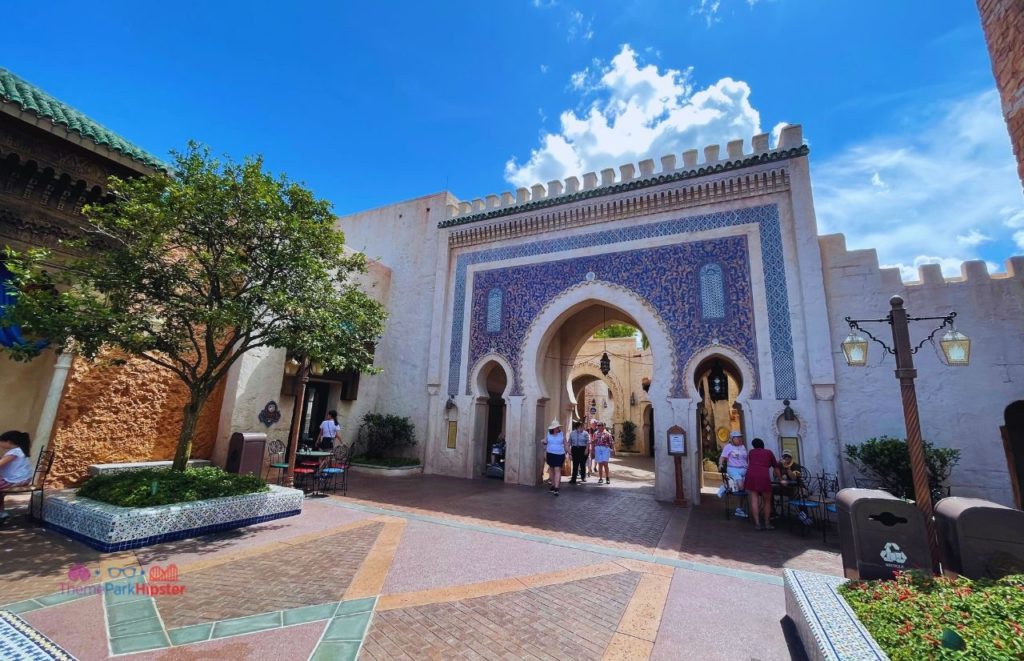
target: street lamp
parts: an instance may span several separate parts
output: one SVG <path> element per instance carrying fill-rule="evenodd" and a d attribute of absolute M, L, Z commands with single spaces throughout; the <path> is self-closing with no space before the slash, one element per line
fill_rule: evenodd
<path fill-rule="evenodd" d="M 867 341 L 858 333 L 864 333 L 868 338 L 882 346 L 885 351 L 895 356 L 896 364 L 895 374 L 899 381 L 907 435 L 907 444 L 910 459 L 917 507 L 924 513 L 933 568 L 938 568 L 940 558 L 934 526 L 933 506 L 921 432 L 915 384 L 917 373 L 912 356 L 943 329 L 948 329 L 939 341 L 947 365 L 965 366 L 969 363 L 970 339 L 952 327 L 957 313 L 953 312 L 941 317 L 909 317 L 904 307 L 904 299 L 897 295 L 890 299 L 891 309 L 887 317 L 880 319 L 859 319 L 845 318 L 851 332 L 841 346 L 849 366 L 864 366 L 867 358 Z M 909 321 L 941 321 L 940 325 L 918 344 L 912 348 L 909 333 Z M 891 328 L 893 343 L 892 348 L 861 327 L 861 323 L 888 323 Z"/>

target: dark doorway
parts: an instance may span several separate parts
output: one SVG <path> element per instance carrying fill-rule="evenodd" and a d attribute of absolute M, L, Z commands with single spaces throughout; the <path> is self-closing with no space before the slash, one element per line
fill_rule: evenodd
<path fill-rule="evenodd" d="M 645 422 L 647 433 L 648 450 L 649 456 L 654 457 L 655 455 L 655 443 L 654 424 L 653 407 L 647 407 L 645 414 Z"/>
<path fill-rule="evenodd" d="M 328 408 L 329 384 L 317 382 L 309 382 L 306 389 L 304 406 L 302 410 L 303 414 L 301 425 L 301 444 L 312 444 L 318 435 L 321 422 L 325 419 Z"/>
<path fill-rule="evenodd" d="M 1024 508 L 1024 495 L 1022 491 L 1024 487 L 1024 399 L 1011 404 L 1005 409 L 1004 416 L 1005 425 L 1001 428 L 1008 469 L 1016 507 L 1020 509 Z"/>

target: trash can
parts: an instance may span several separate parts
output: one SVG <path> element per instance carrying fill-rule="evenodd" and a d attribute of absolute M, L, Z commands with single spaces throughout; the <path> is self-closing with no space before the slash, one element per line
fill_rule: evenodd
<path fill-rule="evenodd" d="M 944 570 L 973 579 L 988 578 L 999 578 L 1007 575 L 1024 573 L 1024 512 L 981 499 L 957 497 L 949 497 L 941 500 L 936 504 L 935 511 L 938 536 L 945 560 Z"/>
<path fill-rule="evenodd" d="M 225 471 L 240 474 L 253 474 L 258 476 L 262 475 L 266 441 L 266 433 L 248 433 L 234 432 L 230 438 Z"/>
<path fill-rule="evenodd" d="M 924 516 L 914 505 L 881 490 L 871 489 L 847 488 L 837 493 L 837 516 L 842 558 L 845 576 L 850 579 L 892 579 L 895 572 L 913 569 L 931 570 L 931 558 Z"/>

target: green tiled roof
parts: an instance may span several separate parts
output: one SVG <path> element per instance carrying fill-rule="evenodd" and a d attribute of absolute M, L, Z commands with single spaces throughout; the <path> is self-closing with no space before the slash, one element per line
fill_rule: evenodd
<path fill-rule="evenodd" d="M 96 122 L 77 110 L 62 102 L 0 66 L 0 101 L 15 103 L 25 111 L 30 112 L 41 118 L 45 118 L 96 143 L 153 168 L 166 170 L 167 166 L 155 157 Z"/>

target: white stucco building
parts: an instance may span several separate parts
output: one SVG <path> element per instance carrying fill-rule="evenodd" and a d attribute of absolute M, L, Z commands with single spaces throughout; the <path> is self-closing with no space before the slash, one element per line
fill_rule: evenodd
<path fill-rule="evenodd" d="M 677 425 L 687 431 L 689 453 L 683 461 L 687 497 L 696 502 L 701 482 L 702 382 L 711 369 L 724 369 L 735 392 L 728 397 L 734 424 L 779 453 L 781 437 L 796 438 L 803 465 L 853 477 L 841 458 L 843 446 L 883 434 L 905 436 L 893 358 L 859 369 L 846 366 L 838 345 L 849 330 L 843 317 L 884 318 L 891 294 L 901 294 L 913 316 L 938 316 L 955 309 L 959 328 L 974 340 L 970 367 L 947 368 L 927 344 L 917 356 L 922 429 L 926 440 L 964 450 L 951 482 L 955 494 L 1012 503 L 1014 498 L 1000 432 L 1004 409 L 1024 395 L 1024 258 L 1010 259 L 1003 274 L 989 274 L 981 261 L 965 263 L 961 278 L 943 279 L 938 266 L 921 267 L 920 282 L 902 282 L 896 269 L 880 269 L 873 251 L 847 251 L 842 235 L 818 236 L 808 157 L 799 126 L 789 126 L 773 149 L 766 134 L 717 146 L 649 160 L 465 202 L 443 192 L 338 219 L 348 244 L 376 262 L 368 282 L 391 315 L 376 352 L 380 375 L 362 377 L 357 399 L 339 402 L 335 390 L 326 395 L 351 428 L 366 410 L 409 416 L 415 424 L 426 472 L 471 478 L 480 477 L 489 441 L 502 430 L 508 442 L 505 481 L 535 485 L 543 471 L 540 438 L 552 418 L 568 423 L 575 405 L 570 376 L 583 343 L 605 323 L 628 323 L 643 330 L 651 344 L 650 385 L 642 400 L 650 405 L 659 499 L 673 497 L 672 460 L 664 450 L 666 430 Z M 280 390 L 283 356 L 250 356 L 239 362 L 225 397 L 220 437 L 245 426 L 266 399 L 281 399 L 285 427 L 292 407 Z M 787 399 L 797 420 L 781 420 Z M 924 339 L 934 326 L 914 328 L 915 338 Z"/>

